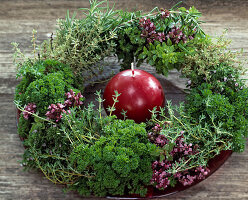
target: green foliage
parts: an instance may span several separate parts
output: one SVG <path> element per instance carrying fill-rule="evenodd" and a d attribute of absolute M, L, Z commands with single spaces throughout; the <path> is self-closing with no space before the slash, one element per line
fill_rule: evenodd
<path fill-rule="evenodd" d="M 71 145 L 76 146 L 83 143 L 84 144 L 93 144 L 100 136 L 102 132 L 102 126 L 108 123 L 112 120 L 114 120 L 110 117 L 111 118 L 101 118 L 99 112 L 94 109 L 94 104 L 90 103 L 88 106 L 80 109 L 70 109 L 70 114 L 64 114 L 61 123 L 61 130 L 69 137 L 74 136 L 70 139 Z"/>
<path fill-rule="evenodd" d="M 227 96 L 223 94 L 213 93 L 213 87 L 209 84 L 204 83 L 196 88 L 193 88 L 190 94 L 187 98 L 187 102 L 186 106 L 187 112 L 190 116 L 197 119 L 204 115 L 205 121 L 201 123 L 206 123 L 210 124 L 213 123 L 217 125 L 220 124 L 232 137 L 233 142 L 232 146 L 232 150 L 239 152 L 244 151 L 244 147 L 246 143 L 248 122 L 247 102 L 248 100 L 248 89 L 246 88 L 242 90 L 232 92 L 232 96 Z M 230 89 L 228 93 L 231 93 Z"/>
<path fill-rule="evenodd" d="M 122 60 L 121 66 L 123 70 L 127 68 L 130 68 L 132 62 L 134 62 L 134 58 L 138 56 L 142 51 L 145 44 L 145 38 L 140 37 L 141 33 L 141 29 L 139 31 L 137 19 L 132 23 L 126 23 L 117 29 L 117 34 L 118 36 L 116 40 L 116 45 L 117 43 L 116 49 L 116 53 L 118 57 L 119 60 Z M 122 17 L 125 21 L 128 21 L 133 18 L 136 19 L 141 16 L 141 12 L 138 12 L 130 13 L 126 12 L 121 13 Z"/>
<path fill-rule="evenodd" d="M 184 62 L 182 67 L 182 71 L 183 75 L 191 80 L 191 87 L 194 87 L 204 82 L 214 84 L 218 84 L 223 83 L 225 77 L 231 80 L 238 80 L 240 76 L 243 72 L 243 63 L 237 58 L 243 52 L 232 52 L 227 48 L 230 43 L 230 41 L 224 38 L 224 34 L 215 41 L 207 35 L 205 38 L 196 38 L 189 43 L 190 54 L 186 54 Z"/>
<path fill-rule="evenodd" d="M 41 120 L 36 119 L 32 126 L 32 128 L 30 129 L 28 138 L 26 139 L 24 143 L 26 147 L 22 162 L 26 169 L 33 168 L 41 170 L 47 178 L 55 183 L 60 183 L 64 181 L 72 181 L 75 177 L 72 175 L 68 177 L 68 175 L 75 173 L 74 171 L 70 169 L 70 166 L 68 162 L 67 157 L 72 148 L 73 148 L 67 136 L 56 126 L 45 122 Z"/>
<path fill-rule="evenodd" d="M 87 194 L 91 191 L 94 191 L 94 195 L 99 196 L 106 196 L 107 194 L 118 195 L 123 195 L 126 189 L 131 193 L 141 194 L 142 196 L 146 194 L 146 190 L 143 186 L 149 184 L 152 175 L 151 164 L 155 157 L 150 155 L 157 147 L 148 141 L 145 126 L 145 124 L 137 124 L 130 120 L 116 120 L 103 128 L 103 134 L 95 144 L 90 146 L 80 145 L 72 152 L 70 159 L 73 165 L 76 165 L 78 171 L 83 172 L 90 169 L 95 176 L 87 180 L 86 184 L 89 191 L 85 191 L 85 187 L 81 188 L 80 182 L 73 187 L 83 194 Z"/>
<path fill-rule="evenodd" d="M 196 29 L 197 33 L 204 35 L 205 35 L 204 31 L 201 29 L 200 24 L 204 21 L 199 20 L 199 18 L 203 15 L 193 6 L 189 8 L 189 10 L 183 7 L 178 8 L 179 13 L 174 12 L 172 18 L 175 24 L 178 23 L 180 23 L 183 30 L 186 34 L 187 35 L 188 35 L 192 34 L 194 29 Z"/>
<path fill-rule="evenodd" d="M 21 81 L 16 88 L 15 100 L 18 100 L 22 102 L 26 102 L 26 97 L 27 96 L 21 95 L 25 93 L 29 85 L 34 81 L 38 79 L 42 79 L 43 78 L 50 73 L 54 73 L 60 71 L 61 74 L 63 74 L 63 79 L 67 81 L 65 82 L 70 85 L 75 85 L 75 79 L 73 73 L 71 69 L 68 65 L 66 65 L 54 60 L 47 60 L 41 61 L 41 60 L 34 63 L 30 62 L 32 61 L 25 62 L 20 66 L 16 76 L 17 78 L 20 77 L 22 78 Z"/>
<path fill-rule="evenodd" d="M 53 73 L 58 71 L 62 71 L 64 73 L 66 80 L 67 78 L 68 83 L 72 84 L 73 82 L 72 77 L 73 79 L 73 74 L 71 70 L 68 65 L 63 64 L 55 60 L 39 60 L 35 62 L 34 63 L 29 60 L 28 62 L 23 63 L 23 65 L 19 68 L 16 76 L 17 78 L 22 77 L 30 77 L 30 80 L 38 79 L 41 78 L 49 73 Z"/>
<path fill-rule="evenodd" d="M 126 23 L 121 24 L 121 26 L 117 28 L 117 33 L 118 37 L 116 41 L 117 45 L 116 49 L 116 53 L 119 60 L 122 60 L 122 70 L 130 68 L 131 63 L 135 61 L 137 62 L 137 67 L 145 61 L 156 68 L 157 72 L 167 76 L 169 70 L 176 68 L 177 70 L 181 69 L 185 53 L 189 53 L 188 44 L 190 41 L 188 38 L 186 43 L 181 42 L 177 44 L 178 43 L 172 43 L 170 39 L 166 38 L 163 42 L 158 41 L 147 43 L 146 38 L 142 36 L 142 31 L 139 24 L 141 19 L 145 18 L 150 19 L 156 28 L 155 32 L 164 34 L 166 36 L 175 26 L 180 28 L 182 32 L 186 37 L 190 36 L 194 36 L 194 38 L 204 38 L 205 34 L 202 30 L 200 26 L 201 20 L 200 22 L 199 18 L 202 14 L 194 8 L 196 7 L 192 7 L 188 10 L 182 7 L 180 9 L 176 6 L 169 10 L 171 15 L 165 18 L 161 17 L 161 12 L 155 7 L 150 13 L 145 15 L 138 11 L 131 13 L 121 13 L 121 17 L 125 19 Z M 154 33 L 148 33 L 152 35 Z"/>
<path fill-rule="evenodd" d="M 15 99 L 20 105 L 18 106 L 24 107 L 29 103 L 36 103 L 38 107 L 37 108 L 39 115 L 43 116 L 47 110 L 47 108 L 50 104 L 49 103 L 59 102 L 63 102 L 65 98 L 65 94 L 69 89 L 74 88 L 70 85 L 75 85 L 74 77 L 70 67 L 59 62 L 54 60 L 34 61 L 28 60 L 19 66 L 18 70 L 17 77 L 22 77 L 21 81 L 16 88 Z M 21 114 L 19 123 L 18 128 L 18 132 L 21 137 L 27 138 L 29 131 L 31 127 L 32 119 L 28 120 L 23 118 L 23 115 Z M 75 93 L 79 90 L 74 89 Z"/>
<path fill-rule="evenodd" d="M 215 118 L 212 114 L 209 118 L 208 122 L 206 118 L 209 117 L 203 114 L 197 117 L 193 118 L 188 112 L 185 108 L 185 106 L 182 102 L 179 107 L 175 107 L 171 105 L 171 102 L 167 102 L 167 115 L 164 108 L 159 111 L 153 110 L 152 121 L 158 124 L 162 127 L 160 134 L 165 135 L 169 142 L 169 143 L 159 150 L 154 152 L 154 155 L 159 155 L 161 160 L 164 160 L 165 156 L 170 160 L 170 156 L 166 152 L 170 152 L 174 145 L 177 138 L 182 135 L 184 136 L 184 143 L 189 144 L 197 145 L 197 153 L 192 155 L 188 155 L 188 160 L 183 160 L 178 163 L 173 163 L 173 167 L 166 172 L 173 174 L 187 170 L 199 166 L 207 166 L 208 160 L 219 154 L 223 150 L 229 150 L 233 147 L 232 134 L 228 132 L 222 123 L 215 123 Z M 180 117 L 176 117 L 177 114 Z"/>
<path fill-rule="evenodd" d="M 230 117 L 232 118 L 235 112 L 233 106 L 229 103 L 229 99 L 224 96 L 225 95 L 217 94 L 213 94 L 210 84 L 203 83 L 203 84 L 196 88 L 193 88 L 190 94 L 187 98 L 188 103 L 186 107 L 187 107 L 188 113 L 189 113 L 194 117 L 199 117 L 199 115 L 203 114 L 208 117 L 208 120 L 212 114 L 216 119 L 218 121 L 224 121 L 226 122 L 229 118 Z"/>
<path fill-rule="evenodd" d="M 137 61 L 137 67 L 145 61 L 155 67 L 159 73 L 167 75 L 168 71 L 174 68 L 181 69 L 181 62 L 185 53 L 188 53 L 188 38 L 186 44 L 180 42 L 180 44 L 172 44 L 169 38 L 159 44 L 149 45 L 141 34 L 142 32 L 138 22 L 145 17 L 151 19 L 155 25 L 157 33 L 163 33 L 166 37 L 173 27 L 178 27 L 186 37 L 191 36 L 202 38 L 206 36 L 200 26 L 201 21 L 198 18 L 202 15 L 192 6 L 188 11 L 184 8 L 178 8 L 178 5 L 174 6 L 170 11 L 169 17 L 161 18 L 161 13 L 158 8 L 154 8 L 151 12 L 145 14 L 140 11 L 132 12 L 128 12 L 120 10 L 114 10 L 114 7 L 110 7 L 108 1 L 100 1 L 94 0 L 90 2 L 90 8 L 81 8 L 85 17 L 77 20 L 75 12 L 70 18 L 69 11 L 64 20 L 58 20 L 58 28 L 56 31 L 56 37 L 51 36 L 52 39 L 44 41 L 39 50 L 39 59 L 52 59 L 69 65 L 78 78 L 83 72 L 87 74 L 84 81 L 89 77 L 99 75 L 95 72 L 102 67 L 96 64 L 106 57 L 112 54 L 116 54 L 121 62 L 122 70 L 129 68 L 132 62 Z M 16 51 L 15 55 L 24 56 L 20 51 L 17 44 L 13 44 Z M 33 33 L 33 45 L 35 48 L 35 33 Z"/>
<path fill-rule="evenodd" d="M 98 111 L 93 110 L 93 103 L 83 109 L 72 109 L 70 114 L 64 114 L 61 123 L 54 125 L 39 118 L 35 117 L 24 144 L 27 147 L 23 156 L 23 164 L 27 169 L 32 168 L 40 169 L 48 179 L 55 183 L 66 184 L 72 189 L 76 190 L 85 195 L 90 195 L 93 190 L 96 196 L 103 196 L 107 194 L 124 194 L 125 189 L 129 189 L 130 193 L 135 193 L 145 195 L 147 190 L 143 186 L 149 183 L 152 174 L 151 163 L 156 157 L 150 155 L 157 147 L 148 141 L 145 124 L 137 124 L 130 120 L 116 120 L 114 116 L 102 118 Z"/>
<path fill-rule="evenodd" d="M 80 145 L 84 145 L 93 144 L 97 139 L 102 130 L 102 126 L 108 123 L 115 118 L 109 117 L 104 119 L 100 118 L 99 113 L 93 109 L 93 103 L 83 109 L 75 108 L 71 109 L 70 114 L 64 114 L 60 123 L 55 124 L 39 117 L 34 117 L 34 121 L 27 132 L 28 137 L 26 139 L 24 143 L 26 147 L 22 162 L 26 169 L 33 168 L 41 170 L 46 177 L 55 184 L 66 184 L 70 185 L 75 183 L 80 177 L 90 177 L 90 172 L 80 173 L 71 163 L 69 157 L 72 151 Z"/>
<path fill-rule="evenodd" d="M 149 44 L 148 48 L 144 47 L 143 51 L 139 56 L 139 58 L 145 59 L 146 57 L 146 60 L 150 65 L 155 66 L 157 72 L 162 74 L 164 75 L 168 75 L 169 70 L 171 70 L 175 68 L 179 70 L 180 68 L 179 62 L 180 63 L 182 63 L 184 59 L 184 52 L 177 51 L 179 50 L 178 45 L 172 45 L 172 44 L 169 38 L 166 45 L 166 43 L 165 42 L 161 43 L 157 41 L 154 42 L 154 44 L 150 43 Z"/>
<path fill-rule="evenodd" d="M 206 122 L 211 124 L 213 122 L 216 124 L 221 123 L 228 133 L 232 135 L 232 143 L 233 141 L 232 150 L 235 151 L 240 152 L 244 151 L 244 147 L 246 142 L 248 125 L 247 104 L 248 99 L 247 90 L 244 80 L 239 77 L 244 71 L 242 65 L 243 64 L 237 57 L 241 54 L 238 52 L 231 52 L 227 50 L 227 47 L 230 42 L 222 36 L 215 41 L 208 37 L 196 40 L 191 44 L 195 49 L 190 53 L 192 54 L 186 56 L 184 66 L 182 72 L 185 77 L 189 78 L 191 83 L 188 85 L 191 89 L 190 93 L 187 98 L 187 103 L 186 108 L 189 115 L 196 119 L 203 115 L 206 119 Z"/>
<path fill-rule="evenodd" d="M 29 64 L 33 61 L 31 59 L 23 54 L 19 47 L 19 44 L 15 42 L 10 43 L 12 44 L 14 52 L 13 57 L 13 61 L 17 68 L 17 71 L 19 71 L 22 66 L 23 68 L 23 65 Z M 33 49 L 32 52 L 34 56 L 34 58 L 33 59 L 35 60 L 37 59 L 36 54 L 36 45 L 37 35 L 37 31 L 33 29 L 32 33 L 32 37 L 31 41 Z"/>
<path fill-rule="evenodd" d="M 31 122 L 30 120 L 26 120 L 23 116 L 24 115 L 20 115 L 19 121 L 18 124 L 18 133 L 21 138 L 26 139 L 28 136 L 29 131 L 31 127 Z"/>
<path fill-rule="evenodd" d="M 42 46 L 41 51 L 41 57 L 46 59 L 47 58 L 54 59 L 67 64 L 71 67 L 75 74 L 80 74 L 83 72 L 87 72 L 91 76 L 97 75 L 93 66 L 107 56 L 114 52 L 115 44 L 113 40 L 116 36 L 115 32 L 112 31 L 115 27 L 118 22 L 117 15 L 118 11 L 114 11 L 112 7 L 111 9 L 108 4 L 103 6 L 104 1 L 100 2 L 93 0 L 89 9 L 80 9 L 85 11 L 85 17 L 80 19 L 76 19 L 76 13 L 71 18 L 68 11 L 65 19 L 60 19 L 57 24 L 59 28 L 56 31 L 56 37 L 51 39 L 51 41 L 45 41 Z"/>
<path fill-rule="evenodd" d="M 23 77 L 19 84 L 16 86 L 15 95 L 14 99 L 20 101 L 20 102 L 24 102 L 25 100 L 25 98 L 23 94 L 24 94 L 26 90 L 29 85 L 33 80 L 31 79 L 27 76 Z"/>
<path fill-rule="evenodd" d="M 22 104 L 24 105 L 30 103 L 35 103 L 37 107 L 37 112 L 38 110 L 39 114 L 43 116 L 47 110 L 49 105 L 53 103 L 63 103 L 65 99 L 65 93 L 71 89 L 72 89 L 72 86 L 68 85 L 62 72 L 54 72 L 56 73 L 51 73 L 47 75 L 40 79 L 37 79 L 31 83 L 30 83 L 22 97 Z"/>

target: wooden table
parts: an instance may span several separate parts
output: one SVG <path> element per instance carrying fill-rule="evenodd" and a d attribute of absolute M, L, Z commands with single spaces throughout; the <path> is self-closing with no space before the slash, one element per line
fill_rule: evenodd
<path fill-rule="evenodd" d="M 50 33 L 54 31 L 56 27 L 56 19 L 64 17 L 67 9 L 73 11 L 78 8 L 90 6 L 88 0 L 22 0 L 1 0 L 0 5 L 0 120 L 0 199 L 16 199 L 20 200 L 33 199 L 84 199 L 77 194 L 72 192 L 65 194 L 61 191 L 62 187 L 54 185 L 44 178 L 40 172 L 25 172 L 18 162 L 24 150 L 21 142 L 17 134 L 16 121 L 16 111 L 13 102 L 13 95 L 17 82 L 15 78 L 16 69 L 12 62 L 12 48 L 10 43 L 14 41 L 20 43 L 20 47 L 28 54 L 29 50 L 32 29 L 38 30 L 38 43 L 49 37 Z M 185 191 L 163 199 L 176 199 L 181 200 L 185 199 L 206 200 L 212 199 L 235 200 L 248 199 L 248 148 L 244 153 L 240 154 L 234 153 L 224 165 L 208 179 L 193 187 Z M 201 1 L 187 0 L 181 5 L 188 7 L 194 5 L 203 13 L 203 18 L 206 22 L 203 26 L 204 30 L 211 35 L 220 35 L 224 28 L 229 28 L 228 37 L 234 41 L 230 47 L 233 51 L 244 47 L 244 59 L 248 54 L 248 1 L 234 0 L 209 0 Z M 131 9 L 135 7 L 138 9 L 149 10 L 155 6 L 169 8 L 177 1 L 153 0 L 154 1 L 145 0 L 116 0 L 116 8 Z"/>

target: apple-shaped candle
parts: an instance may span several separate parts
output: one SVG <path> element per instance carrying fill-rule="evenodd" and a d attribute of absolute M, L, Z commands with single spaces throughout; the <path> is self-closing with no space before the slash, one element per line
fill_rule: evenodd
<path fill-rule="evenodd" d="M 112 107 L 114 103 L 113 97 L 116 90 L 120 95 L 118 98 L 118 102 L 115 103 L 115 110 L 112 114 L 116 115 L 118 119 L 123 119 L 124 117 L 122 113 L 124 111 L 126 111 L 126 115 L 128 119 L 133 119 L 136 123 L 145 122 L 146 120 L 151 118 L 151 112 L 148 110 L 152 110 L 156 106 L 158 110 L 158 108 L 164 106 L 164 92 L 162 87 L 158 80 L 154 76 L 149 73 L 142 70 L 136 69 L 129 69 L 131 70 L 126 70 L 119 73 L 112 78 L 107 85 L 104 91 L 103 99 L 104 99 L 103 105 L 107 114 L 109 114 L 108 107 Z"/>

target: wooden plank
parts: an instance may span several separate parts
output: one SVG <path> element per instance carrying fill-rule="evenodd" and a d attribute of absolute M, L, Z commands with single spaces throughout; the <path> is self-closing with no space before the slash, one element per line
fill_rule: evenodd
<path fill-rule="evenodd" d="M 11 34 L 9 33 L 22 34 L 27 33 L 30 37 L 32 34 L 32 30 L 34 29 L 38 31 L 38 33 L 42 32 L 47 33 L 51 32 L 51 29 L 55 29 L 56 27 L 56 20 L 49 20 L 49 21 L 42 19 L 44 20 L 32 20 L 32 21 L 20 19 L 16 20 L 18 19 L 12 20 L 0 19 L 0 34 Z"/>
<path fill-rule="evenodd" d="M 27 53 L 29 50 L 32 29 L 38 29 L 38 41 L 41 42 L 49 37 L 50 33 L 56 29 L 56 18 L 64 18 L 67 9 L 74 11 L 81 7 L 87 7 L 89 4 L 88 0 L 45 0 L 41 1 L 29 0 L 2 0 L 0 8 L 0 111 L 0 199 L 16 199 L 20 200 L 33 199 L 83 199 L 77 193 L 71 192 L 65 195 L 62 191 L 62 187 L 54 185 L 50 182 L 39 172 L 24 172 L 18 162 L 21 158 L 22 154 L 24 150 L 22 144 L 17 134 L 16 121 L 16 111 L 13 101 L 13 95 L 15 87 L 18 82 L 15 78 L 15 67 L 12 63 L 12 48 L 10 44 L 13 41 L 20 43 L 21 49 Z M 181 200 L 185 199 L 198 200 L 200 199 L 205 200 L 211 199 L 236 200 L 248 199 L 248 177 L 247 173 L 248 167 L 248 148 L 243 154 L 233 154 L 223 166 L 209 178 L 197 185 L 183 192 L 167 197 L 157 199 L 176 199 Z M 203 13 L 202 19 L 206 21 L 202 26 L 207 33 L 213 35 L 220 35 L 225 27 L 229 29 L 228 36 L 233 42 L 230 48 L 235 51 L 243 47 L 245 53 L 242 59 L 248 58 L 248 14 L 247 10 L 248 5 L 248 1 L 242 0 L 223 0 L 215 1 L 211 0 L 199 1 L 185 0 L 181 5 L 187 7 L 194 5 Z M 168 1 L 155 0 L 151 1 L 147 0 L 116 0 L 116 7 L 131 10 L 135 8 L 147 11 L 151 9 L 155 6 L 169 8 L 178 1 L 174 0 Z M 177 72 L 172 72 L 172 75 L 168 78 L 180 87 L 184 85 Z"/>

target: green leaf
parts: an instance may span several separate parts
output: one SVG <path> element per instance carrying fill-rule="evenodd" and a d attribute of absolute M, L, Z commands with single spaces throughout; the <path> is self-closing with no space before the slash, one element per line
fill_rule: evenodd
<path fill-rule="evenodd" d="M 177 9 L 181 11 L 183 12 L 186 12 L 188 10 L 184 7 L 181 7 Z"/>
<path fill-rule="evenodd" d="M 167 39 L 167 44 L 168 46 L 172 46 L 172 40 L 171 42 L 170 38 Z"/>
<path fill-rule="evenodd" d="M 156 63 L 151 59 L 150 58 L 149 63 L 150 65 L 154 65 Z"/>
<path fill-rule="evenodd" d="M 155 63 L 157 56 L 156 55 L 153 55 L 153 60 Z"/>
<path fill-rule="evenodd" d="M 165 155 L 161 154 L 163 155 L 160 155 L 160 162 L 164 161 L 165 159 Z"/>

